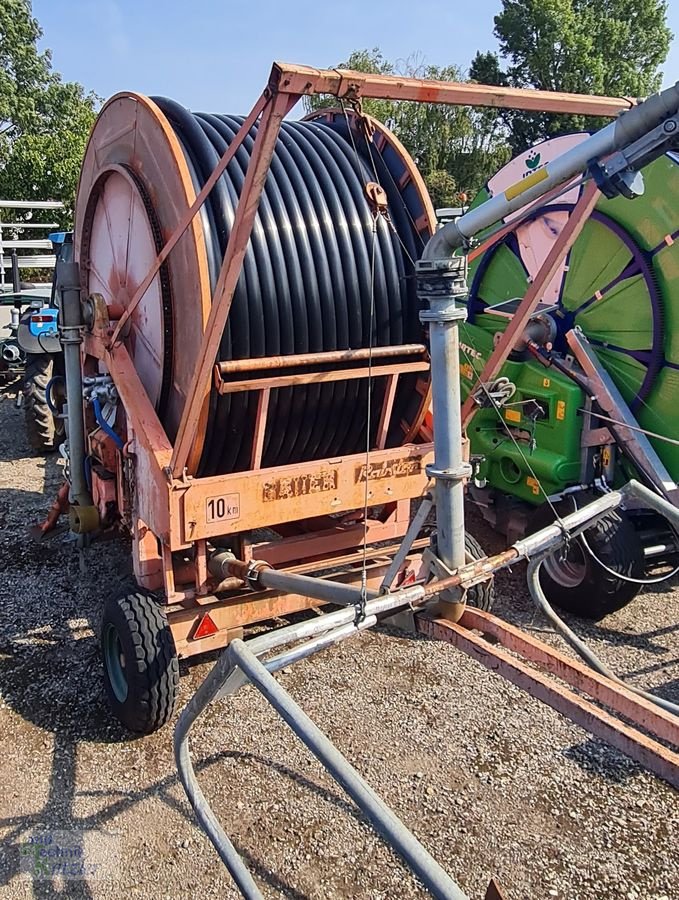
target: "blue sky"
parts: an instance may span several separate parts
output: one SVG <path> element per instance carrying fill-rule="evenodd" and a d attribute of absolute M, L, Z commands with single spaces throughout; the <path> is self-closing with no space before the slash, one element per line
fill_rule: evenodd
<path fill-rule="evenodd" d="M 493 33 L 493 17 L 500 9 L 500 0 L 344 0 L 340 3 L 300 0 L 289 7 L 273 0 L 170 0 L 67 0 L 66 4 L 47 0 L 33 0 L 34 13 L 45 31 L 44 45 L 52 49 L 54 66 L 67 80 L 76 80 L 105 98 L 122 89 L 167 95 L 195 109 L 240 113 L 248 111 L 265 85 L 271 62 L 276 59 L 329 68 L 347 57 L 352 49 L 379 47 L 389 59 L 404 59 L 418 50 L 426 62 L 441 65 L 455 63 L 466 69 L 477 50 L 496 49 Z M 677 36 L 665 68 L 665 85 L 679 80 L 679 1 L 670 0 L 669 24 Z"/>

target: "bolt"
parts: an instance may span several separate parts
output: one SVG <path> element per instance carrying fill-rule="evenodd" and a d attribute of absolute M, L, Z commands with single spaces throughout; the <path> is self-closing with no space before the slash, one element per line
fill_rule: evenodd
<path fill-rule="evenodd" d="M 664 131 L 667 133 L 673 133 L 677 128 L 677 122 L 674 120 L 669 120 L 664 123 Z"/>

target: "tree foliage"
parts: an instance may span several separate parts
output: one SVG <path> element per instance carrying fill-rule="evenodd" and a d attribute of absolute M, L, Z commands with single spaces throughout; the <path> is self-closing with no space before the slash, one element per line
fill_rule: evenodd
<path fill-rule="evenodd" d="M 501 57 L 508 63 L 504 71 L 494 54 L 477 54 L 469 72 L 476 81 L 539 89 L 619 96 L 643 97 L 660 88 L 662 77 L 660 68 L 666 59 L 672 35 L 666 23 L 667 7 L 665 0 L 502 0 L 502 10 L 495 18 L 495 35 L 499 43 Z M 595 120 L 579 116 L 536 113 L 509 112 L 503 116 L 510 129 L 512 150 L 519 152 L 537 140 L 560 133 L 600 127 L 607 120 Z"/>
<path fill-rule="evenodd" d="M 459 203 L 461 193 L 471 195 L 510 157 L 502 126 L 495 112 L 490 116 L 485 112 L 457 106 L 366 99 L 363 103 L 363 110 L 390 127 L 412 155 L 424 177 L 436 206 L 450 206 Z M 354 51 L 339 67 L 368 73 L 389 74 L 448 81 L 463 81 L 464 75 L 460 68 L 454 65 L 443 67 L 424 64 L 415 56 L 397 65 L 386 59 L 379 49 Z M 306 98 L 307 110 L 337 106 L 338 100 L 331 96 Z"/>
<path fill-rule="evenodd" d="M 94 119 L 98 99 L 94 94 L 86 93 L 80 83 L 63 82 L 60 75 L 52 70 L 50 51 L 41 52 L 37 46 L 43 32 L 33 16 L 29 0 L 2 0 L 0 7 L 0 196 L 9 199 L 61 200 L 66 206 L 66 226 L 71 223 L 79 170 L 87 138 Z"/>

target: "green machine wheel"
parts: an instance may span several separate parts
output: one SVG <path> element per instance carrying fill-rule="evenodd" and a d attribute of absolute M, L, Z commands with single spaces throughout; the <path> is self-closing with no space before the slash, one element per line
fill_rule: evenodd
<path fill-rule="evenodd" d="M 542 295 L 537 311 L 552 321 L 554 353 L 567 355 L 566 333 L 575 327 L 581 329 L 643 428 L 679 441 L 679 419 L 675 409 L 679 388 L 679 158 L 669 153 L 644 168 L 645 194 L 634 200 L 601 198 L 563 264 Z M 494 409 L 478 410 L 468 428 L 472 453 L 484 458 L 482 474 L 492 489 L 535 505 L 580 481 L 584 394 L 566 377 L 518 353 L 511 355 L 502 372 L 518 387 L 515 396 L 502 410 L 503 424 Z M 569 217 L 582 191 L 574 185 L 553 201 L 537 209 L 470 265 L 467 325 L 462 328 L 462 389 L 464 397 L 476 380 L 499 335 L 503 331 Z M 551 139 L 519 156 L 496 174 L 474 200 L 476 206 L 588 136 L 578 134 Z M 672 477 L 679 482 L 679 445 L 651 438 L 651 442 Z M 571 606 L 562 596 L 565 582 L 551 597 L 556 604 Z M 628 602 L 636 591 L 628 582 L 619 585 Z M 618 472 L 621 480 L 632 472 Z"/>
<path fill-rule="evenodd" d="M 679 390 L 679 157 L 667 154 L 644 168 L 645 194 L 634 200 L 601 198 L 561 269 L 546 291 L 541 306 L 547 308 L 556 326 L 555 350 L 566 352 L 564 333 L 576 326 L 582 329 L 643 428 L 679 441 L 679 418 L 674 407 Z M 514 298 L 522 298 L 577 201 L 580 189 L 574 188 L 544 207 L 471 264 L 468 321 L 464 334 L 473 348 L 475 326 L 492 334 L 504 329 L 511 315 L 502 314 Z M 567 135 L 539 145 L 516 159 L 495 176 L 474 201 L 480 203 L 517 176 L 517 170 L 531 161 L 553 158 L 587 135 Z M 679 445 L 651 440 L 672 477 L 679 481 Z"/>

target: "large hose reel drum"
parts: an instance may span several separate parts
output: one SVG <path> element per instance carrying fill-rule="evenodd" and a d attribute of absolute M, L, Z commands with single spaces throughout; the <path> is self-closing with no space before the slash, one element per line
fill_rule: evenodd
<path fill-rule="evenodd" d="M 338 350 L 421 343 L 414 265 L 434 228 L 435 217 L 425 188 L 412 160 L 394 136 L 377 122 L 371 138 L 355 117 L 342 111 L 321 111 L 309 120 L 283 123 L 217 360 L 250 359 Z M 84 294 L 100 293 L 108 303 L 126 307 L 165 243 L 243 123 L 240 116 L 191 113 L 174 101 L 128 93 L 115 96 L 103 107 L 92 132 L 82 168 L 76 207 L 76 248 Z M 171 440 L 175 436 L 186 400 L 214 290 L 256 134 L 254 127 L 133 313 L 126 344 L 142 382 Z M 364 379 L 281 388 L 271 392 L 262 464 L 267 467 L 365 450 L 369 381 Z M 219 394 L 213 387 L 190 462 L 189 470 L 202 475 L 222 474 L 249 468 L 257 393 Z M 413 375 L 400 377 L 386 446 L 394 447 L 413 439 L 428 402 L 426 387 Z M 388 202 L 387 215 L 377 214 L 365 186 L 380 183 Z M 372 410 L 380 409 L 386 379 L 372 381 Z"/>
<path fill-rule="evenodd" d="M 633 200 L 601 197 L 568 256 L 543 294 L 541 307 L 551 316 L 556 328 L 555 349 L 568 353 L 563 334 L 575 326 L 581 329 L 643 428 L 670 438 L 674 443 L 650 438 L 672 478 L 679 479 L 679 417 L 675 414 L 679 383 L 679 157 L 667 153 L 644 167 L 645 193 Z M 575 186 L 541 207 L 470 265 L 467 340 L 473 343 L 474 325 L 494 334 L 503 308 L 510 317 L 514 299 L 523 297 L 575 207 L 582 188 Z M 588 134 L 570 134 L 548 140 L 518 156 L 492 178 L 474 199 L 477 205 L 584 140 Z"/>

